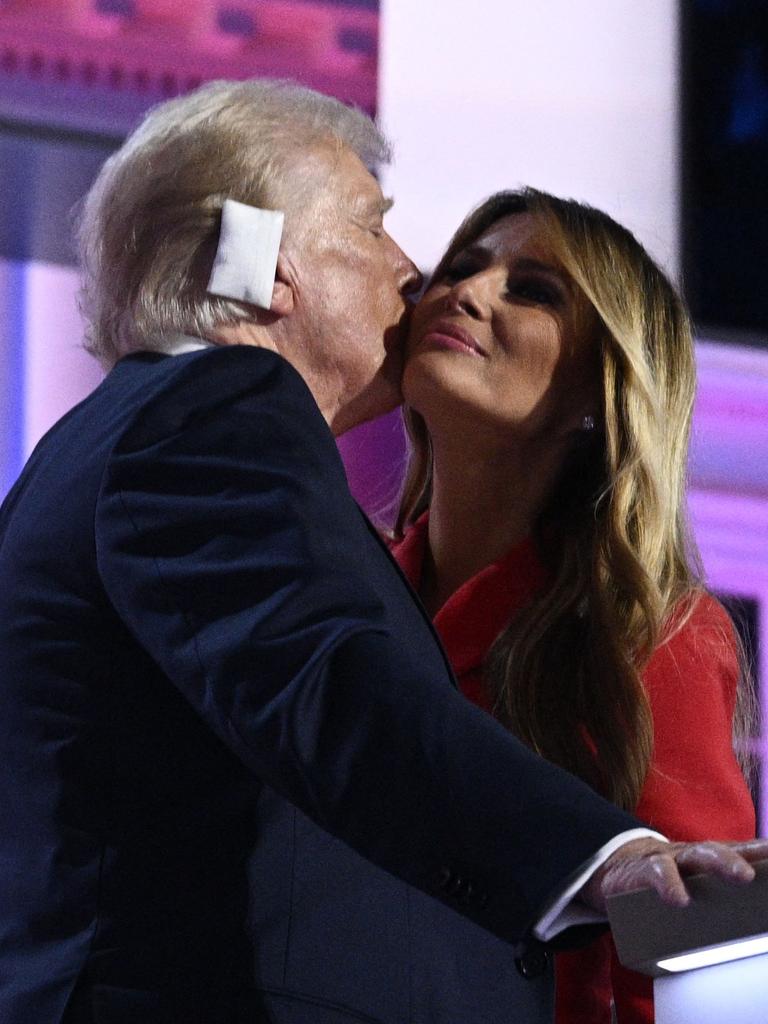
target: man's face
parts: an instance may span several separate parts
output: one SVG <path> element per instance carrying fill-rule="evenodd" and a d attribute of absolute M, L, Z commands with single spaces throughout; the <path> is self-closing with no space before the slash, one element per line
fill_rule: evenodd
<path fill-rule="evenodd" d="M 419 271 L 383 229 L 383 216 L 389 206 L 374 178 L 350 149 L 325 146 L 303 154 L 295 171 L 306 176 L 312 198 L 305 210 L 294 211 L 291 229 L 287 230 L 284 250 L 293 277 L 296 306 L 286 321 L 287 355 L 307 381 L 336 434 L 394 407 L 401 402 L 400 383 L 404 334 L 409 306 L 406 296 L 420 285 Z"/>

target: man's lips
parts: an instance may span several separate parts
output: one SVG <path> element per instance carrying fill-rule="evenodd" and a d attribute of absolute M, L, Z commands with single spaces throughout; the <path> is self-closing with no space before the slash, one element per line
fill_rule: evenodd
<path fill-rule="evenodd" d="M 476 356 L 487 357 L 487 353 L 474 336 L 450 321 L 437 321 L 429 325 L 421 340 L 422 344 L 426 343 L 440 347 L 463 351 Z"/>

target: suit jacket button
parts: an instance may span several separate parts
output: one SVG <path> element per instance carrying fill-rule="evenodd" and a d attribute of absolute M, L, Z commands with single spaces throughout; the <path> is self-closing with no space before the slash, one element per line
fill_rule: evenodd
<path fill-rule="evenodd" d="M 438 888 L 444 891 L 447 891 L 454 881 L 454 877 L 453 873 L 449 868 L 444 866 L 438 870 L 435 877 L 435 881 Z"/>
<path fill-rule="evenodd" d="M 519 957 L 515 958 L 515 963 L 518 971 L 525 978 L 530 980 L 540 976 L 545 972 L 549 960 L 549 956 L 546 950 L 541 947 L 535 947 L 528 950 Z"/>
<path fill-rule="evenodd" d="M 450 883 L 447 887 L 448 894 L 452 897 L 459 900 L 463 900 L 464 895 L 466 888 L 466 883 L 464 879 L 457 875 L 453 875 Z"/>
<path fill-rule="evenodd" d="M 460 876 L 454 875 L 449 885 L 446 889 L 447 894 L 454 900 L 463 904 L 466 900 L 467 882 Z"/>

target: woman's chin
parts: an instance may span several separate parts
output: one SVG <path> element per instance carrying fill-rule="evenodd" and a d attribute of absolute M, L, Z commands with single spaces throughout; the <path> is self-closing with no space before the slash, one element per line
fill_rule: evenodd
<path fill-rule="evenodd" d="M 455 361 L 442 358 L 440 353 L 430 352 L 416 354 L 407 359 L 403 370 L 402 381 L 402 389 L 405 401 L 411 405 L 423 400 L 430 400 L 437 396 L 448 402 L 461 398 L 466 401 L 467 395 L 471 394 L 473 382 Z"/>

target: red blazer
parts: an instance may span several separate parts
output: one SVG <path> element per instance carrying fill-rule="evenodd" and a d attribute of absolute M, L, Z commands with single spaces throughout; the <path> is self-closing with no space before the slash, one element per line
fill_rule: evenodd
<path fill-rule="evenodd" d="M 732 750 L 731 731 L 739 668 L 731 622 L 719 603 L 707 594 L 698 601 L 687 624 L 655 651 L 643 675 L 651 707 L 654 729 L 654 751 L 650 770 L 635 814 L 655 829 L 674 840 L 717 839 L 746 839 L 755 836 L 754 806 Z M 490 646 L 512 616 L 546 584 L 545 572 L 529 539 L 486 567 L 456 591 L 433 618 L 465 696 L 488 711 L 491 704 L 482 679 L 482 665 Z M 609 933 L 586 949 L 557 955 L 556 1024 L 610 1024 L 612 997 L 620 1024 L 651 1024 L 654 1018 L 651 979 L 620 967 Z M 423 516 L 392 551 L 411 583 L 418 589 L 427 537 L 427 516 Z"/>

